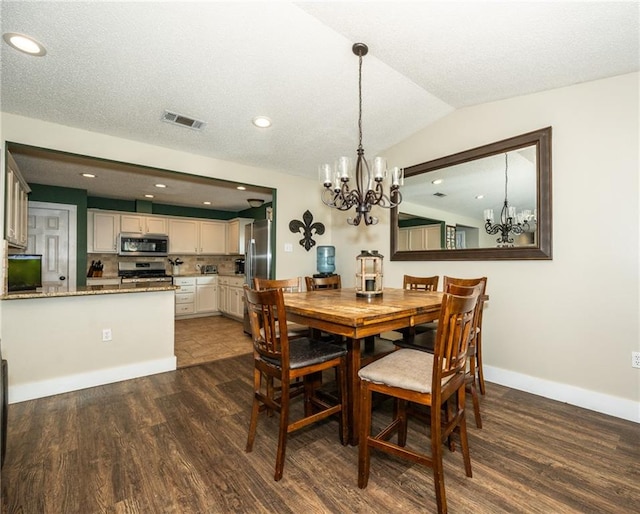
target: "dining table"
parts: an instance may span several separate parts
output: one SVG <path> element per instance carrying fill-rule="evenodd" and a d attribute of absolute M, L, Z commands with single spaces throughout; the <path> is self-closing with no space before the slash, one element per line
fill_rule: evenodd
<path fill-rule="evenodd" d="M 284 294 L 284 298 L 288 321 L 308 326 L 312 329 L 344 337 L 347 345 L 347 402 L 349 430 L 349 443 L 354 446 L 358 444 L 358 428 L 360 392 L 358 371 L 361 365 L 361 341 L 383 333 L 438 320 L 442 302 L 443 292 L 428 292 L 386 287 L 381 294 L 370 296 L 357 296 L 355 288 L 338 289 L 310 291 Z"/>

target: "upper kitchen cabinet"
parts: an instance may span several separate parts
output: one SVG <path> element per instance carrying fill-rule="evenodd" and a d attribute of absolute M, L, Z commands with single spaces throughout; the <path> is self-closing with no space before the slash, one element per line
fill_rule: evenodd
<path fill-rule="evenodd" d="M 243 254 L 244 250 L 245 226 L 253 222 L 253 219 L 243 218 L 236 218 L 227 223 L 227 241 L 226 254 Z"/>
<path fill-rule="evenodd" d="M 5 195 L 5 238 L 10 246 L 20 248 L 27 248 L 28 195 L 30 189 L 20 172 L 16 163 L 11 154 L 7 154 L 6 180 Z"/>
<path fill-rule="evenodd" d="M 117 253 L 117 238 L 120 231 L 120 215 L 116 213 L 87 210 L 87 226 L 88 230 L 87 245 L 87 253 Z"/>
<path fill-rule="evenodd" d="M 170 254 L 176 254 L 180 253 L 189 254 L 226 254 L 226 222 L 220 221 L 204 221 L 193 219 L 183 219 L 171 218 L 169 221 L 169 234 Z"/>
<path fill-rule="evenodd" d="M 166 217 L 152 216 L 147 216 L 135 214 L 121 214 L 120 219 L 120 228 L 121 232 L 130 232 L 146 234 L 168 234 L 168 221 Z"/>
<path fill-rule="evenodd" d="M 200 226 L 199 253 L 204 254 L 222 254 L 226 253 L 226 240 L 227 222 L 210 221 L 201 221 Z"/>

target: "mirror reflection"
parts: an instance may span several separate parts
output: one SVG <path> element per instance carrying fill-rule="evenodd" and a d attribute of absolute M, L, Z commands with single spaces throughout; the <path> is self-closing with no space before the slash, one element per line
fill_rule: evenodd
<path fill-rule="evenodd" d="M 550 152 L 551 129 L 547 128 L 405 169 L 405 182 L 402 188 L 403 203 L 392 212 L 391 252 L 393 260 L 520 259 L 551 259 Z"/>
<path fill-rule="evenodd" d="M 491 156 L 437 170 L 427 175 L 421 174 L 406 179 L 402 190 L 403 196 L 399 217 L 399 251 L 488 248 L 506 245 L 519 246 L 534 245 L 536 238 L 536 147 L 531 145 L 521 149 Z M 511 230 L 501 230 L 504 225 L 511 226 Z"/>

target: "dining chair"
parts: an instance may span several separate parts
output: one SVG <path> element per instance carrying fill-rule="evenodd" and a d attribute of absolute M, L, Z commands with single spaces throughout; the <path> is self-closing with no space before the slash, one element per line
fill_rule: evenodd
<path fill-rule="evenodd" d="M 330 275 L 332 276 L 318 277 L 305 276 L 306 289 L 309 291 L 314 291 L 324 289 L 341 289 L 341 275 Z"/>
<path fill-rule="evenodd" d="M 478 295 L 461 296 L 445 293 L 443 297 L 434 349 L 434 353 L 402 348 L 359 370 L 361 395 L 360 408 L 360 427 L 358 467 L 358 487 L 367 488 L 370 471 L 370 453 L 372 448 L 428 466 L 433 469 L 436 500 L 439 514 L 447 512 L 443 470 L 443 442 L 455 433 L 459 436 L 465 471 L 468 477 L 472 476 L 471 463 L 467 435 L 465 409 L 465 381 L 467 353 Z M 431 454 L 406 447 L 408 427 L 407 402 L 417 403 L 430 407 L 431 413 L 429 417 Z M 394 409 L 391 423 L 373 437 L 371 433 L 373 392 L 397 398 L 398 409 Z M 397 432 L 397 444 L 389 440 Z"/>
<path fill-rule="evenodd" d="M 285 460 L 286 445 L 289 434 L 328 417 L 339 414 L 339 436 L 342 444 L 347 445 L 346 350 L 339 346 L 306 338 L 289 339 L 286 327 L 286 313 L 282 289 L 252 290 L 245 284 L 244 292 L 250 321 L 254 352 L 253 400 L 246 452 L 252 452 L 255 439 L 259 412 L 264 409 L 279 412 L 278 443 L 274 478 L 277 482 L 282 478 Z M 337 369 L 339 395 L 340 401 L 336 404 L 329 404 L 316 394 L 315 381 L 306 379 L 322 371 L 333 368 Z M 292 398 L 289 393 L 290 383 L 300 377 L 303 381 L 304 414 L 292 422 L 290 418 Z M 277 397 L 262 389 L 262 375 L 279 380 L 282 385 L 281 394 Z"/>
<path fill-rule="evenodd" d="M 254 288 L 259 291 L 271 289 L 281 289 L 285 292 L 300 292 L 302 289 L 302 281 L 301 277 L 295 277 L 284 279 L 270 279 L 254 277 Z M 310 328 L 287 320 L 287 335 L 290 340 L 297 338 L 310 336 Z M 281 390 L 281 386 L 275 386 L 273 377 L 269 376 L 265 376 L 267 389 L 267 393 L 271 398 L 276 392 Z M 299 378 L 295 383 L 291 384 L 289 393 L 291 397 L 296 396 L 302 393 L 303 383 Z M 279 338 L 279 325 L 276 325 L 276 334 Z M 272 415 L 273 411 L 267 408 L 268 415 Z"/>
<path fill-rule="evenodd" d="M 470 335 L 468 355 L 468 369 L 466 377 L 466 384 L 471 395 L 474 411 L 474 419 L 477 428 L 482 428 L 482 420 L 480 411 L 479 398 L 476 386 L 478 341 L 481 332 L 482 310 L 486 296 L 486 277 L 475 279 L 457 279 L 445 276 L 444 287 L 445 292 L 463 296 L 469 296 L 477 293 L 479 297 L 474 315 L 474 325 Z M 435 344 L 437 326 L 430 330 L 426 330 L 410 339 L 404 338 L 395 342 L 396 347 L 414 349 L 433 353 Z"/>
<path fill-rule="evenodd" d="M 403 277 L 403 289 L 418 291 L 429 292 L 437 291 L 439 280 L 439 275 L 426 277 L 417 276 L 413 276 L 405 274 Z M 422 332 L 435 330 L 436 326 L 435 322 L 431 322 L 409 327 L 399 330 L 405 340 L 412 341 L 416 334 Z"/>
<path fill-rule="evenodd" d="M 285 292 L 302 292 L 302 277 L 296 277 L 284 279 L 269 279 L 254 277 L 254 288 L 260 291 L 270 289 L 281 289 Z M 307 337 L 309 334 L 309 327 L 292 322 L 287 322 L 288 332 L 289 338 L 300 337 Z"/>
<path fill-rule="evenodd" d="M 479 302 L 479 313 L 477 326 L 473 341 L 473 351 L 470 357 L 471 363 L 474 367 L 474 371 L 472 375 L 474 381 L 477 379 L 478 384 L 481 394 L 485 395 L 485 385 L 482 361 L 482 324 L 484 305 L 488 298 L 486 291 L 487 277 L 473 278 L 459 278 L 444 276 L 443 281 L 445 289 L 449 283 L 464 286 L 474 286 L 478 284 L 482 284 L 482 290 Z"/>

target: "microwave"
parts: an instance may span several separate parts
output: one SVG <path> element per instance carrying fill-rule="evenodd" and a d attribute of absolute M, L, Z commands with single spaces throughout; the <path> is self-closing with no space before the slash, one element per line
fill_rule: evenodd
<path fill-rule="evenodd" d="M 118 237 L 118 256 L 168 256 L 168 236 L 160 234 L 120 233 Z"/>

